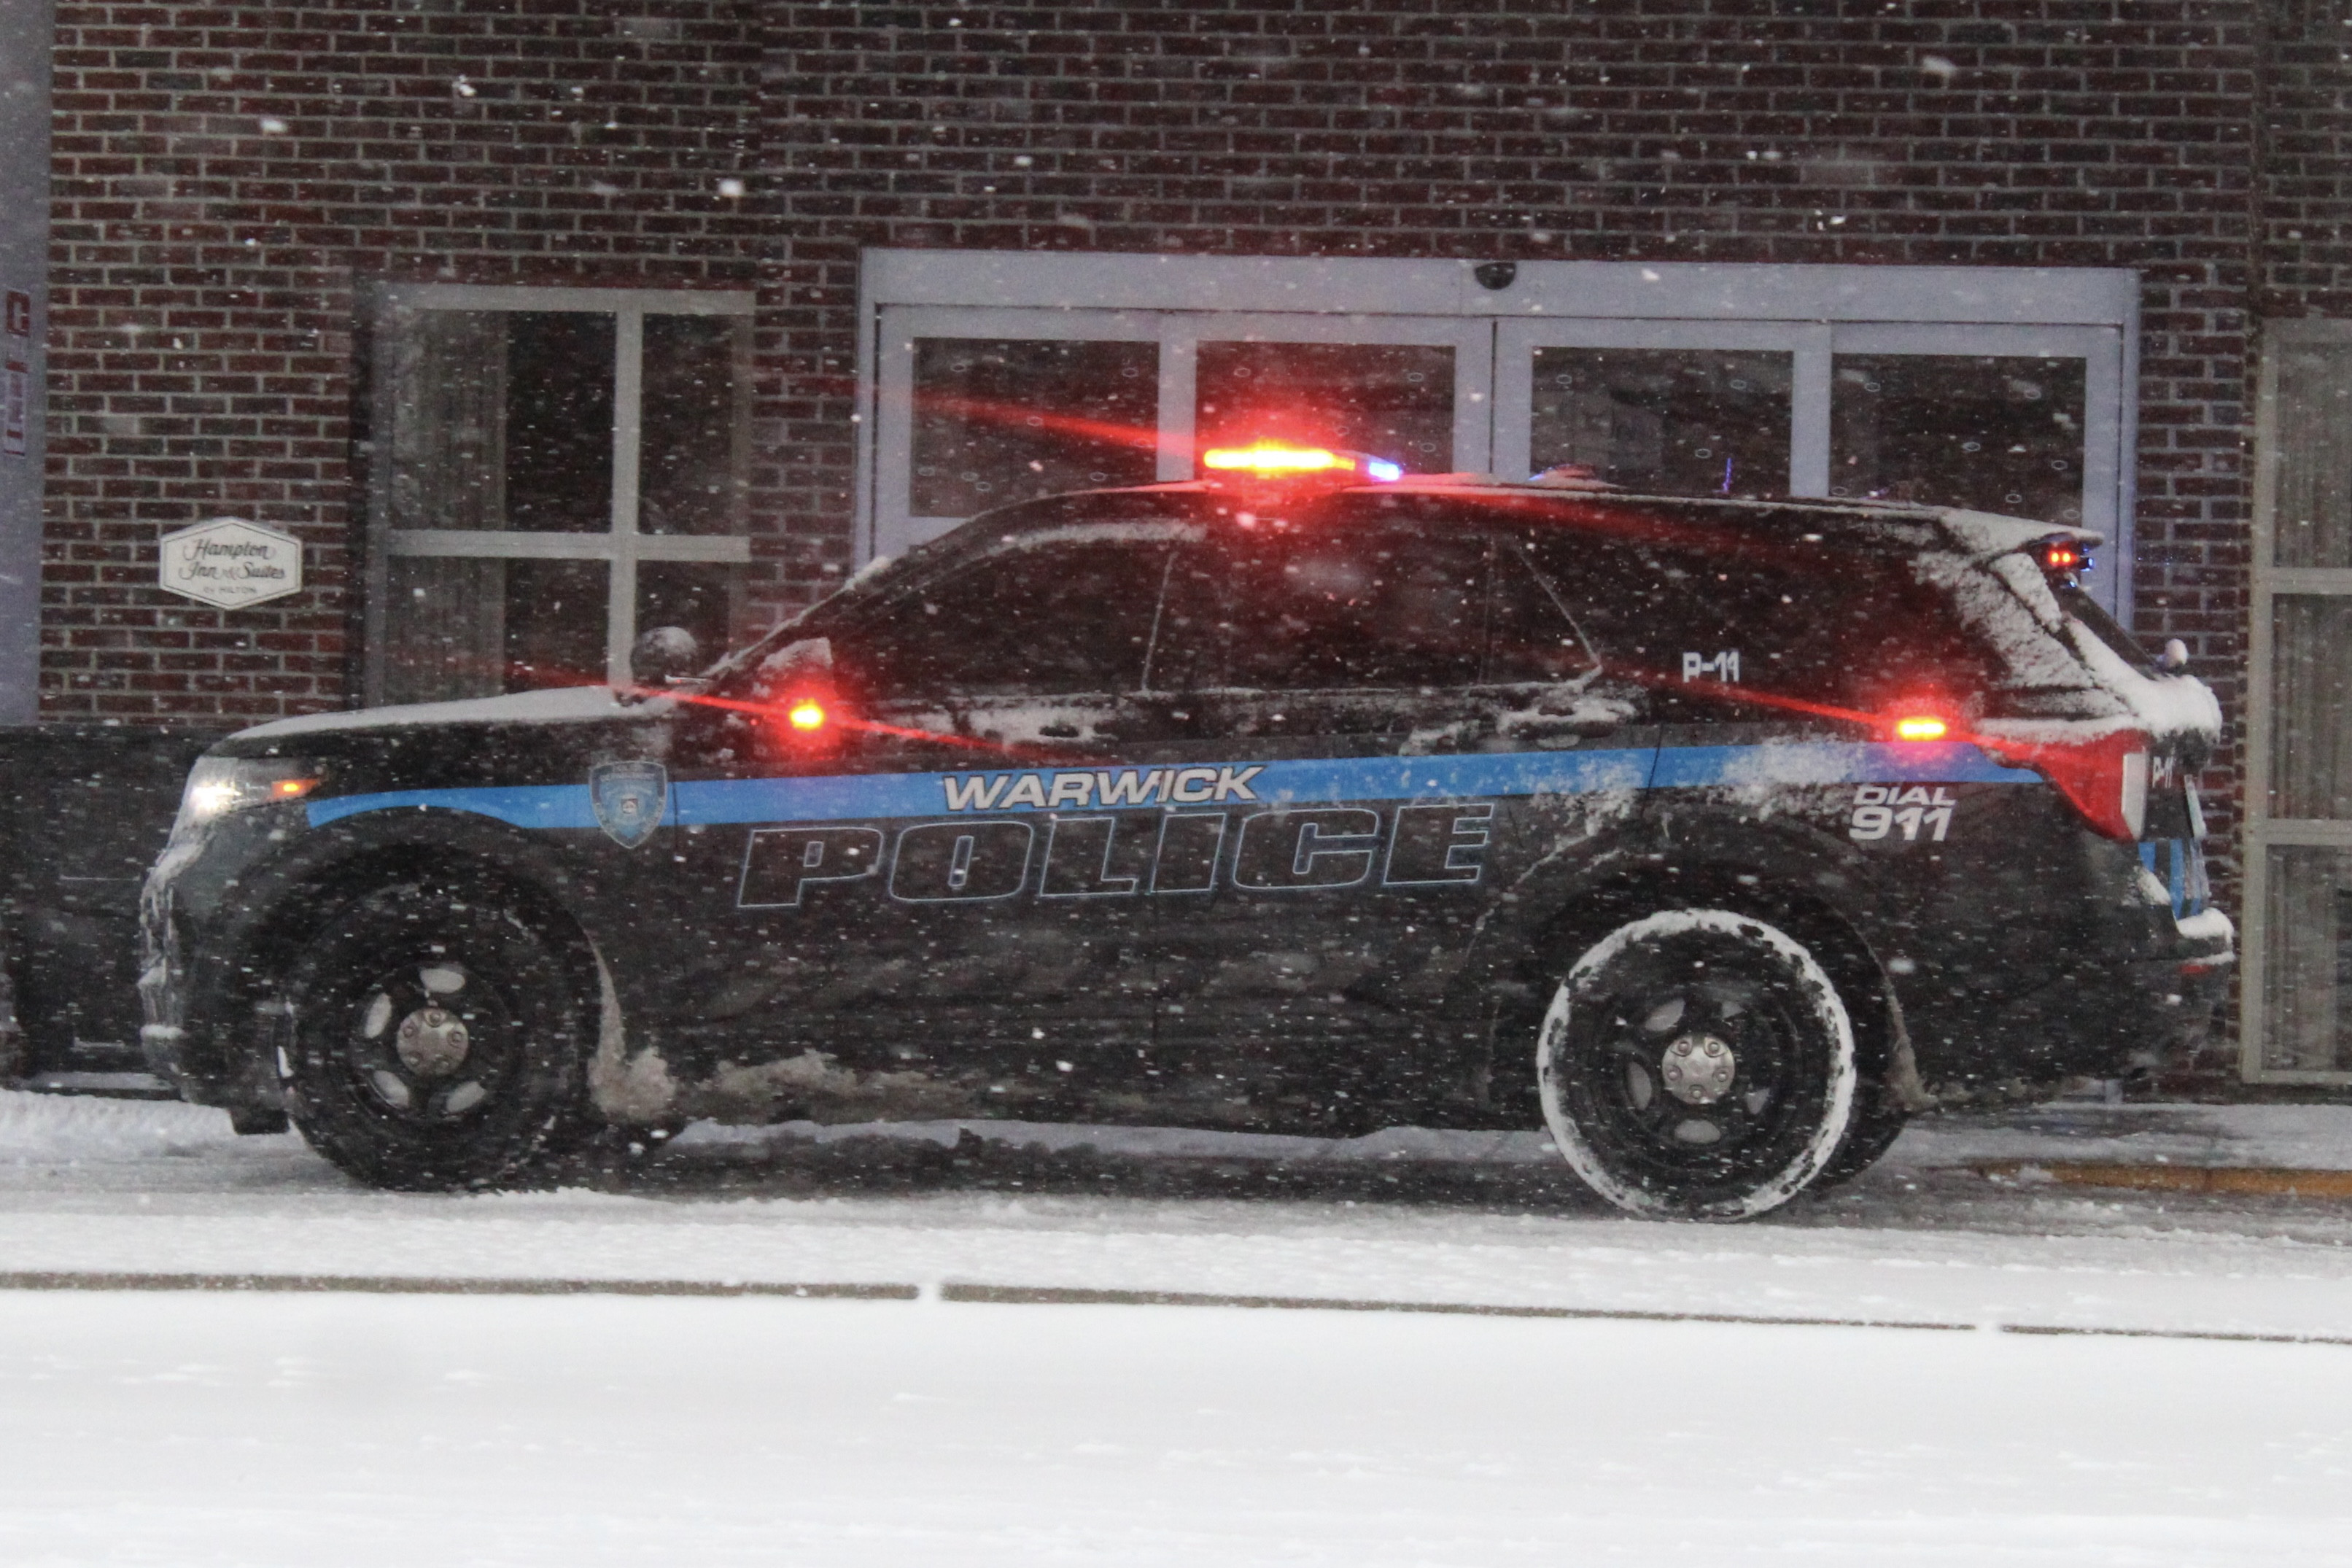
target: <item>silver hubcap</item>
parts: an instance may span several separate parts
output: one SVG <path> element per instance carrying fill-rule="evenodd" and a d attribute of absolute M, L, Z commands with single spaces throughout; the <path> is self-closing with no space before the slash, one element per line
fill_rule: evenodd
<path fill-rule="evenodd" d="M 404 1065 L 421 1077 L 436 1078 L 448 1074 L 464 1063 L 469 1050 L 469 1037 L 465 1024 L 455 1015 L 438 1006 L 428 1006 L 413 1011 L 402 1020 L 395 1033 L 395 1049 Z"/>
<path fill-rule="evenodd" d="M 1727 1044 L 1710 1034 L 1688 1033 L 1676 1037 L 1665 1047 L 1661 1063 L 1661 1075 L 1666 1090 L 1683 1103 L 1695 1106 L 1713 1103 L 1728 1092 L 1737 1072 L 1736 1057 Z"/>

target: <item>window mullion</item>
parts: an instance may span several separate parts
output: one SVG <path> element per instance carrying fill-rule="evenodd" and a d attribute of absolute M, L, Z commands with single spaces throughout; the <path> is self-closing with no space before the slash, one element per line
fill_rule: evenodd
<path fill-rule="evenodd" d="M 624 306 L 616 311 L 613 452 L 612 527 L 614 548 L 609 574 L 607 626 L 607 680 L 615 686 L 627 683 L 635 629 L 636 593 L 636 559 L 642 430 L 644 310 L 635 306 Z"/>
<path fill-rule="evenodd" d="M 1790 495 L 1800 497 L 1826 497 L 1830 494 L 1832 427 L 1831 414 L 1832 363 L 1832 330 L 1825 325 L 1801 330 L 1795 334 L 1791 390 Z"/>

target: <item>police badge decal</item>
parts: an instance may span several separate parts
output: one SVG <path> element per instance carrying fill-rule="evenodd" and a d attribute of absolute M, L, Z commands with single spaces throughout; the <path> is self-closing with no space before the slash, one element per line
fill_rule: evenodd
<path fill-rule="evenodd" d="M 590 772 L 591 805 L 597 823 L 604 833 L 625 849 L 640 847 L 661 823 L 667 807 L 667 784 L 666 768 L 660 763 L 641 760 L 607 763 L 596 765 Z"/>

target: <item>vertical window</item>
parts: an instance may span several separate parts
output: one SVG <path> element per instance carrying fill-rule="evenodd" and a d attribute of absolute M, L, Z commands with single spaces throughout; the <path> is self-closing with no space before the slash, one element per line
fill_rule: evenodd
<path fill-rule="evenodd" d="M 961 518 L 1011 502 L 1072 490 L 1150 483 L 1154 478 L 1158 444 L 1159 349 L 1154 342 L 919 338 L 913 343 L 915 403 L 908 504 L 913 515 Z"/>
<path fill-rule="evenodd" d="M 1963 507 L 2074 524 L 2083 521 L 2086 369 L 2084 360 L 1930 354 L 1839 355 L 1832 386 L 1832 495 Z"/>
<path fill-rule="evenodd" d="M 1643 494 L 1785 494 L 1789 488 L 1793 355 L 1790 353 L 1549 347 L 1533 352 L 1529 467 L 1538 470 L 1567 462 L 1590 466 L 1610 482 Z"/>
<path fill-rule="evenodd" d="M 1202 342 L 1197 351 L 1195 437 L 1197 449 L 1280 439 L 1368 453 L 1420 472 L 1444 472 L 1454 468 L 1454 351 L 1443 345 L 1250 342 Z"/>
<path fill-rule="evenodd" d="M 749 299 L 735 296 L 514 289 L 428 288 L 392 291 L 378 320 L 371 503 L 377 545 L 371 569 L 369 700 L 380 702 L 434 700 L 626 679 L 628 649 L 642 627 L 683 625 L 712 653 L 730 637 L 740 565 L 749 559 L 744 505 L 748 444 Z"/>

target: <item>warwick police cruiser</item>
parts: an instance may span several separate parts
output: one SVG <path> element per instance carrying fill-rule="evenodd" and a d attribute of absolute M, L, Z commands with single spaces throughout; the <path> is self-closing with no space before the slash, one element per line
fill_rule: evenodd
<path fill-rule="evenodd" d="M 2233 954 L 2230 921 L 2207 905 L 2196 777 L 2220 726 L 2209 690 L 2134 644 L 2079 586 L 2095 534 L 2025 521 L 1921 507 L 1631 497 L 1585 484 L 1399 478 L 1339 454 L 1213 453 L 1211 480 L 1057 497 L 992 511 L 859 579 L 753 646 L 691 676 L 675 629 L 649 633 L 636 683 L 282 721 L 227 739 L 198 763 L 145 899 L 147 1051 L 184 1094 L 255 1131 L 286 1124 L 361 1180 L 403 1189 L 497 1184 L 602 1127 L 667 1129 L 690 1119 L 1027 1118 L 1343 1134 L 1391 1123 L 1548 1131 L 1579 1177 L 1635 1213 L 1736 1219 L 1860 1171 L 1932 1097 L 2118 1071 L 2159 1058 L 2208 1010 Z"/>

